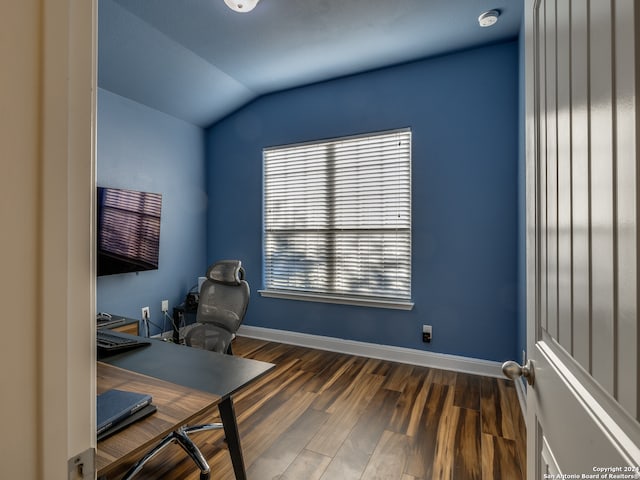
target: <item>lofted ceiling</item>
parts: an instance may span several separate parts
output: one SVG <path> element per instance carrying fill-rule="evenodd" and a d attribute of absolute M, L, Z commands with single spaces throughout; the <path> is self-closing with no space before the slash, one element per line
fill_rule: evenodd
<path fill-rule="evenodd" d="M 277 91 L 509 39 L 518 36 L 523 12 L 523 0 L 261 0 L 251 13 L 237 13 L 229 9 L 222 0 L 99 0 L 98 83 L 100 87 L 196 125 L 207 127 L 260 95 Z M 488 9 L 498 9 L 501 15 L 497 25 L 481 29 L 476 18 Z"/>

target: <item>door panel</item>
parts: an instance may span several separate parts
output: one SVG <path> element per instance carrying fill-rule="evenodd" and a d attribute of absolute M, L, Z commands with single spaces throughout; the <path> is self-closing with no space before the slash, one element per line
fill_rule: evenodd
<path fill-rule="evenodd" d="M 571 85 L 570 81 L 571 55 L 570 49 L 561 47 L 570 44 L 570 29 L 559 29 L 557 33 L 557 74 L 556 78 L 557 106 L 556 120 L 557 124 L 557 138 L 565 141 L 558 141 L 557 159 L 558 214 L 558 312 L 559 326 L 557 340 L 567 351 L 572 352 L 572 321 L 560 321 L 564 319 L 572 320 L 571 283 L 572 266 L 571 261 L 572 238 L 571 225 L 571 177 L 572 171 L 571 142 L 566 140 L 571 138 Z M 570 3 L 565 1 L 559 1 L 556 6 L 557 24 L 569 24 L 570 16 Z"/>
<path fill-rule="evenodd" d="M 537 408 L 544 414 L 537 417 L 544 437 L 562 474 L 585 474 L 594 473 L 593 468 L 611 466 L 622 467 L 626 465 L 635 467 L 640 456 L 640 437 L 636 428 L 627 433 L 618 423 L 632 423 L 632 419 L 622 413 L 612 400 L 608 401 L 593 394 L 601 388 L 596 382 L 587 378 L 586 372 L 576 374 L 571 367 L 571 357 L 562 350 L 556 348 L 557 344 L 545 334 L 536 348 L 535 372 L 537 385 L 530 390 L 537 392 L 544 384 L 544 394 L 537 396 Z"/>
<path fill-rule="evenodd" d="M 575 360 L 586 369 L 590 369 L 590 349 L 591 341 L 589 293 L 590 289 L 589 256 L 590 248 L 589 225 L 589 119 L 587 102 L 573 102 L 573 98 L 588 98 L 588 61 L 587 6 L 586 2 L 572 1 L 569 26 L 570 34 L 571 102 L 570 107 L 571 135 L 568 140 L 570 144 L 572 169 L 571 174 L 571 199 L 572 223 L 571 227 L 572 247 L 572 269 L 571 273 L 572 291 L 572 352 Z"/>
<path fill-rule="evenodd" d="M 590 223 L 592 248 L 591 263 L 591 314 L 592 324 L 591 373 L 609 393 L 614 394 L 613 388 L 614 378 L 613 360 L 614 356 L 613 329 L 615 320 L 613 291 L 614 287 L 614 258 L 613 193 L 615 189 L 612 178 L 614 166 L 612 131 L 612 78 L 613 74 L 611 58 L 612 46 L 612 28 L 610 15 L 612 3 L 608 1 L 588 1 L 589 13 L 589 97 L 585 100 L 577 98 L 578 102 L 589 101 L 590 145 L 590 194 L 591 202 Z"/>
<path fill-rule="evenodd" d="M 638 241 L 637 236 L 637 90 L 636 27 L 640 7 L 630 0 L 528 0 L 526 9 L 527 115 L 527 277 L 528 352 L 535 369 L 535 384 L 527 390 L 528 478 L 542 478 L 543 473 L 592 474 L 599 467 L 640 467 L 640 427 L 638 423 L 638 351 L 639 336 L 637 312 Z"/>
<path fill-rule="evenodd" d="M 638 157 L 636 95 L 636 63 L 626 60 L 634 57 L 634 44 L 628 41 L 628 32 L 634 30 L 634 16 L 628 2 L 617 7 L 615 14 L 616 30 L 614 37 L 616 48 L 616 65 L 615 88 L 616 93 L 615 144 L 621 146 L 635 144 L 635 148 L 617 148 L 616 163 L 616 225 L 618 268 L 616 273 L 617 287 L 617 334 L 614 340 L 618 346 L 615 359 L 618 371 L 618 381 L 616 385 L 616 398 L 634 418 L 640 419 L 638 373 L 639 362 L 637 349 L 639 332 L 637 316 L 638 300 L 638 273 L 637 198 L 638 179 L 637 161 Z"/>
<path fill-rule="evenodd" d="M 545 111 L 545 118 L 546 138 L 544 151 L 546 160 L 545 182 L 546 209 L 543 213 L 546 218 L 546 229 L 544 241 L 546 245 L 546 318 L 546 330 L 556 339 L 558 335 L 558 296 L 557 281 L 558 277 L 557 248 L 557 176 L 558 169 L 557 160 L 557 127 L 556 88 L 557 84 L 555 55 L 557 50 L 556 39 L 556 30 L 550 27 L 555 24 L 556 5 L 554 0 L 545 1 L 545 8 L 543 20 L 544 27 L 540 31 L 540 35 L 544 37 L 544 45 L 543 60 L 545 64 L 545 90 L 546 94 Z"/>

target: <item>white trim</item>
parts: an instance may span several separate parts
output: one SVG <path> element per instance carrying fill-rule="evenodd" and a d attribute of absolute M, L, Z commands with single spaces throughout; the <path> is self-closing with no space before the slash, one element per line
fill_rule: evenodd
<path fill-rule="evenodd" d="M 403 310 L 413 310 L 414 303 L 409 301 L 375 298 L 367 298 L 343 296 L 334 296 L 326 294 L 300 293 L 300 292 L 270 290 L 258 290 L 258 293 L 263 297 L 284 299 L 325 303 L 362 306 L 380 308 Z"/>
<path fill-rule="evenodd" d="M 527 405 L 526 406 L 527 388 L 524 379 L 520 378 L 515 381 L 515 386 L 523 418 L 526 419 Z"/>
<path fill-rule="evenodd" d="M 39 20 L 41 51 L 36 59 L 28 58 L 24 61 L 33 64 L 41 82 L 38 117 L 40 137 L 34 139 L 39 144 L 41 159 L 37 171 L 40 201 L 38 266 L 33 297 L 39 307 L 40 319 L 46 311 L 46 321 L 42 320 L 35 338 L 40 351 L 36 357 L 39 361 L 38 376 L 39 413 L 35 419 L 38 429 L 27 424 L 25 428 L 42 439 L 32 461 L 38 468 L 38 478 L 76 478 L 73 460 L 77 458 L 93 458 L 96 442 L 96 375 L 95 322 L 86 321 L 95 317 L 95 261 L 94 252 L 95 212 L 96 68 L 97 0 L 51 0 L 29 7 L 33 11 L 40 10 Z M 94 478 L 95 474 L 91 465 L 85 464 L 84 478 Z"/>
<path fill-rule="evenodd" d="M 241 325 L 237 335 L 258 339 L 342 353 L 415 365 L 499 378 L 504 378 L 501 369 L 501 364 L 497 362 L 467 357 L 423 351 L 414 349 L 363 342 L 316 335 L 300 333 L 246 325 Z"/>

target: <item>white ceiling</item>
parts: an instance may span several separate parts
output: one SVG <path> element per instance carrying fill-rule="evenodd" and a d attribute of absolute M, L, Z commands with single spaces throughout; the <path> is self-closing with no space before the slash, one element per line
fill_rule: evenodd
<path fill-rule="evenodd" d="M 199 126 L 207 127 L 258 96 L 277 91 L 460 50 L 515 38 L 519 32 L 523 11 L 523 0 L 261 0 L 251 13 L 237 13 L 229 9 L 222 0 L 99 0 L 98 85 L 103 88 Z M 480 28 L 476 18 L 488 9 L 498 9 L 501 14 L 497 24 L 489 28 Z"/>

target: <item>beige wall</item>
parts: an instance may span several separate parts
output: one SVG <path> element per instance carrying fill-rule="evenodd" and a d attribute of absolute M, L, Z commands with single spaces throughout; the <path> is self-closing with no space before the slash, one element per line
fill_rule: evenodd
<path fill-rule="evenodd" d="M 95 309 L 92 246 L 92 214 L 94 183 L 94 50 L 95 0 L 1 0 L 0 5 L 0 160 L 0 249 L 2 313 L 0 317 L 4 333 L 0 350 L 1 379 L 0 422 L 0 479 L 66 479 L 67 459 L 94 445 L 95 365 L 92 317 Z"/>
<path fill-rule="evenodd" d="M 36 466 L 33 461 L 33 452 L 37 450 L 38 418 L 38 303 L 33 296 L 38 293 L 33 284 L 38 272 L 39 166 L 39 40 L 39 1 L 27 0 L 12 2 L 3 0 L 0 10 L 0 59 L 3 66 L 0 78 L 0 148 L 2 167 L 0 178 L 0 223 L 2 230 L 0 237 L 0 262 L 2 266 L 0 289 L 2 301 L 3 345 L 0 349 L 0 363 L 2 367 L 2 408 L 0 412 L 0 469 L 3 478 L 36 478 Z"/>

